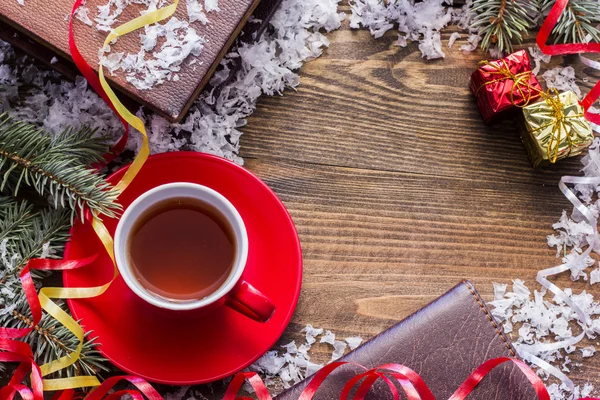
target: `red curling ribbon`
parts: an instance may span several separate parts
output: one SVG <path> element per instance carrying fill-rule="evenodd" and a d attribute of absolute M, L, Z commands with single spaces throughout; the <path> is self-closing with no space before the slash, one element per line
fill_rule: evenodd
<path fill-rule="evenodd" d="M 9 384 L 0 390 L 0 399 L 12 399 L 17 391 L 25 399 L 43 399 L 43 389 L 41 373 L 38 366 L 34 361 L 31 349 L 26 343 L 14 340 L 0 339 L 0 350 L 4 350 L 0 354 L 0 362 L 21 362 L 10 381 Z M 21 383 L 29 372 L 31 372 L 31 390 Z"/>
<path fill-rule="evenodd" d="M 16 389 L 26 376 L 31 369 L 32 363 L 27 361 L 21 363 L 15 372 L 8 385 L 0 391 L 0 400 L 5 398 L 12 399 L 16 393 L 15 387 Z"/>
<path fill-rule="evenodd" d="M 535 372 L 526 364 L 522 361 L 514 358 L 504 357 L 492 359 L 485 362 L 475 369 L 471 374 L 456 391 L 450 398 L 449 400 L 464 400 L 481 381 L 486 376 L 494 369 L 505 362 L 512 362 L 518 366 L 531 383 L 537 395 L 539 400 L 550 400 L 550 397 L 544 384 Z"/>
<path fill-rule="evenodd" d="M 371 386 L 379 377 L 374 370 L 369 370 L 369 371 L 359 374 L 351 378 L 345 385 L 342 390 L 340 394 L 340 400 L 348 400 L 351 390 L 355 387 L 358 382 L 362 380 L 366 377 L 362 384 L 361 382 L 361 387 L 366 383 L 371 382 Z M 396 397 L 393 398 L 396 400 Z M 360 386 L 359 389 L 360 392 Z"/>
<path fill-rule="evenodd" d="M 372 385 L 379 379 L 383 379 L 388 386 L 395 400 L 398 394 L 396 388 L 386 375 L 390 375 L 397 379 L 409 400 L 435 400 L 434 396 L 422 378 L 415 372 L 409 368 L 399 364 L 385 364 L 367 371 L 352 378 L 345 386 L 342 391 L 340 399 L 348 399 L 351 390 L 361 379 L 366 378 L 359 387 L 353 399 L 363 400 Z M 366 370 L 366 367 L 356 363 L 348 362 L 333 362 L 317 372 L 311 381 L 300 395 L 299 400 L 311 400 L 314 396 L 321 385 L 334 370 L 344 365 L 352 365 Z"/>
<path fill-rule="evenodd" d="M 383 375 L 381 375 L 381 379 L 387 384 L 394 398 L 394 400 L 399 399 L 400 399 L 399 393 L 396 387 L 393 383 L 387 376 Z M 406 388 L 405 391 L 406 393 Z"/>
<path fill-rule="evenodd" d="M 94 255 L 86 258 L 76 260 L 30 259 L 20 273 L 20 279 L 32 316 L 32 327 L 26 328 L 12 328 L 0 327 L 0 361 L 7 362 L 17 362 L 21 363 L 13 375 L 8 385 L 0 390 L 0 400 L 11 400 L 17 392 L 25 399 L 43 399 L 43 386 L 41 372 L 34 360 L 32 349 L 27 343 L 15 340 L 26 336 L 40 323 L 42 316 L 41 307 L 35 286 L 31 276 L 30 270 L 63 270 L 79 268 L 91 263 L 98 255 Z M 31 383 L 33 391 L 27 392 L 21 382 L 31 372 Z"/>
<path fill-rule="evenodd" d="M 375 382 L 381 377 L 379 373 L 375 372 L 371 372 L 367 377 L 359 386 L 354 397 L 354 400 L 363 400 Z M 420 400 L 419 396 L 415 399 L 409 397 L 409 400 Z M 346 400 L 348 397 L 341 397 L 341 399 Z"/>
<path fill-rule="evenodd" d="M 341 400 L 350 400 L 349 394 L 359 381 L 366 377 L 360 385 L 353 398 L 355 400 L 364 400 L 370 389 L 374 385 L 377 380 L 382 379 L 388 386 L 393 396 L 394 400 L 399 400 L 399 394 L 397 389 L 393 382 L 386 376 L 386 372 L 382 370 L 383 366 L 381 366 L 376 368 L 355 376 L 348 381 L 342 390 L 340 397 Z M 409 400 L 422 400 L 423 398 L 431 398 L 426 393 L 424 397 L 421 396 L 412 383 L 404 374 L 387 372 L 389 374 L 397 379 Z M 430 391 L 424 381 L 420 388 L 426 387 L 425 391 Z"/>
<path fill-rule="evenodd" d="M 261 400 L 272 400 L 272 398 L 266 387 L 264 383 L 257 373 L 253 372 L 243 372 L 236 374 L 230 383 L 224 395 L 223 400 L 236 400 L 236 396 L 244 382 L 248 380 L 255 392 L 258 399 Z"/>
<path fill-rule="evenodd" d="M 353 400 L 364 400 L 370 388 L 378 379 L 382 379 L 387 383 L 394 398 L 398 400 L 398 393 L 394 383 L 385 375 L 392 376 L 398 380 L 409 400 L 435 400 L 434 396 L 421 377 L 414 371 L 400 364 L 385 364 L 352 377 L 346 384 L 341 393 L 340 399 L 347 400 L 352 389 L 361 381 Z M 550 400 L 549 393 L 540 378 L 527 364 L 520 360 L 507 357 L 501 357 L 488 360 L 475 369 L 448 400 L 465 400 L 477 386 L 490 372 L 503 363 L 512 362 L 522 371 L 532 385 L 539 400 Z M 271 400 L 271 396 L 257 374 L 252 372 L 244 372 L 236 375 L 228 388 L 223 400 L 236 400 L 236 395 L 245 380 L 249 380 L 253 387 L 259 400 Z M 341 362 L 336 362 L 328 365 L 315 374 L 300 396 L 299 400 L 311 400 L 320 386 L 334 370 L 343 365 L 349 364 L 367 370 L 364 366 L 355 363 Z M 579 400 L 600 400 L 596 398 L 583 398 Z"/>
<path fill-rule="evenodd" d="M 69 400 L 74 398 L 75 392 L 73 389 L 68 389 L 54 394 L 51 400 Z"/>
<path fill-rule="evenodd" d="M 129 132 L 129 125 L 116 110 L 101 85 L 98 76 L 89 64 L 85 61 L 76 44 L 74 36 L 73 25 L 74 16 L 77 10 L 85 0 L 76 0 L 71 11 L 71 15 L 69 19 L 69 47 L 72 58 L 76 66 L 90 85 L 119 118 L 125 129 L 124 133 L 120 139 L 103 157 L 103 161 L 99 163 L 94 164 L 93 167 L 99 169 L 115 159 L 124 149 L 127 143 Z"/>
<path fill-rule="evenodd" d="M 559 55 L 583 53 L 600 53 L 600 43 L 581 43 L 548 45 L 547 43 L 549 38 L 561 15 L 568 4 L 569 0 L 556 0 L 556 1 L 549 14 L 543 23 L 537 35 L 536 42 L 544 54 L 553 55 Z M 598 82 L 580 103 L 585 111 L 584 116 L 590 121 L 596 124 L 600 124 L 600 115 L 589 112 L 589 108 L 593 105 L 600 96 L 600 82 Z"/>
<path fill-rule="evenodd" d="M 139 392 L 143 393 L 149 400 L 163 400 L 162 396 L 146 381 L 140 377 L 127 375 L 125 376 L 116 376 L 107 379 L 87 396 L 86 395 L 85 400 L 101 400 L 120 380 L 127 380 L 139 390 L 121 391 L 122 392 L 126 392 L 130 395 L 135 392 L 136 394 L 134 398 L 138 398 L 143 399 Z M 109 395 L 107 399 L 111 398 Z"/>
<path fill-rule="evenodd" d="M 385 364 L 377 368 L 381 370 L 389 370 L 395 373 L 390 375 L 395 377 L 399 382 L 405 391 L 405 392 L 412 386 L 423 400 L 435 400 L 435 397 L 423 379 L 413 370 L 400 364 Z M 409 381 L 410 385 L 406 385 Z"/>
<path fill-rule="evenodd" d="M 417 399 L 421 399 L 421 397 L 417 391 L 412 383 L 401 374 L 394 373 L 390 375 L 395 377 L 397 379 L 405 393 L 408 397 L 410 399 L 413 397 Z M 388 385 L 391 389 L 393 386 L 392 394 L 396 389 L 395 385 L 386 377 L 388 376 L 383 375 L 382 378 Z"/>
<path fill-rule="evenodd" d="M 105 400 L 120 400 L 124 395 L 128 395 L 134 400 L 144 400 L 144 396 L 139 392 L 135 390 L 122 390 L 115 392 L 107 396 Z"/>
<path fill-rule="evenodd" d="M 311 400 L 315 394 L 318 389 L 326 378 L 336 369 L 342 366 L 347 364 L 355 366 L 365 370 L 368 368 L 356 363 L 346 362 L 337 361 L 339 362 L 333 362 L 327 365 L 318 371 L 314 376 L 301 394 L 298 400 Z"/>

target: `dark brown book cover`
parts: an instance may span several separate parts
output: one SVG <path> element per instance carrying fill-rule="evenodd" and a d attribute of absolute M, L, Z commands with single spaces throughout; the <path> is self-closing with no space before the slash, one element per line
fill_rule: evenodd
<path fill-rule="evenodd" d="M 356 362 L 370 368 L 389 363 L 399 363 L 416 371 L 425 381 L 437 399 L 448 399 L 474 369 L 488 359 L 500 357 L 518 357 L 509 340 L 495 321 L 481 298 L 471 283 L 464 281 L 422 309 L 345 356 L 340 360 Z M 538 399 L 529 382 L 515 364 L 506 363 L 493 370 L 475 389 L 468 399 L 503 400 Z M 315 400 L 337 400 L 345 383 L 361 370 L 344 365 L 331 374 L 316 393 Z M 304 387 L 310 382 L 309 378 L 276 397 L 276 400 L 297 400 Z M 367 399 L 393 399 L 386 384 L 380 381 L 370 391 Z"/>
<path fill-rule="evenodd" d="M 126 80 L 123 71 L 118 71 L 113 75 L 107 74 L 112 84 L 120 91 L 137 102 L 149 107 L 172 121 L 181 120 L 214 71 L 236 37 L 259 4 L 261 0 L 219 0 L 218 5 L 220 10 L 207 13 L 209 22 L 205 25 L 198 21 L 189 24 L 206 40 L 198 58 L 191 54 L 181 65 L 177 80 L 168 80 L 147 90 L 139 90 Z M 23 6 L 16 0 L 1 0 L 0 5 L 0 37 L 49 64 L 54 54 L 56 59 L 52 65 L 61 72 L 71 76 L 75 71 L 74 66 L 70 64 L 68 41 L 68 19 L 74 0 L 23 0 Z M 93 26 L 88 26 L 77 19 L 73 25 L 78 46 L 86 61 L 96 69 L 99 60 L 98 55 L 107 33 L 97 30 L 95 20 Z M 119 39 L 112 51 L 136 54 L 141 49 L 139 32 L 134 32 Z M 257 10 L 257 17 L 266 21 L 272 14 L 280 0 L 263 0 L 263 5 Z M 113 27 L 136 17 L 143 8 L 133 5 L 124 10 Z M 85 5 L 89 11 L 89 16 L 93 21 L 98 6 L 106 5 L 109 0 L 87 0 Z M 189 19 L 185 0 L 180 1 L 174 16 L 185 21 Z M 193 58 L 197 58 L 196 62 L 191 63 Z M 264 25 L 258 29 L 264 29 Z"/>

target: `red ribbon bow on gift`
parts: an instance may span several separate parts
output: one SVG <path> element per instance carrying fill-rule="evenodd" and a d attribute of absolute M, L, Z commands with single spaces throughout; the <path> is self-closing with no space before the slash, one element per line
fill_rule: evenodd
<path fill-rule="evenodd" d="M 549 55 L 560 55 L 584 53 L 600 53 L 600 43 L 586 43 L 564 44 L 547 45 L 548 40 L 561 15 L 568 4 L 569 0 L 557 0 L 549 13 L 538 33 L 536 41 L 543 53 Z M 591 123 L 600 124 L 600 114 L 595 114 L 588 111 L 600 96 L 600 80 L 585 97 L 580 103 L 585 111 L 584 115 Z"/>

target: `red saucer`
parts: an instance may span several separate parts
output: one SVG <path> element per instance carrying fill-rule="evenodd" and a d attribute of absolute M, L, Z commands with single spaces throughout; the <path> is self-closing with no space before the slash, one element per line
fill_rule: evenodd
<path fill-rule="evenodd" d="M 202 184 L 220 192 L 237 208 L 245 223 L 249 239 L 248 263 L 243 277 L 272 300 L 277 309 L 269 322 L 260 324 L 224 306 L 209 314 L 191 311 L 175 313 L 161 310 L 146 303 L 134 294 L 119 276 L 103 295 L 90 299 L 68 301 L 74 319 L 81 319 L 83 328 L 98 337 L 102 354 L 121 369 L 154 382 L 177 385 L 199 384 L 214 381 L 231 375 L 248 366 L 273 346 L 283 332 L 291 318 L 299 297 L 302 271 L 301 249 L 294 225 L 285 207 L 273 192 L 259 179 L 243 168 L 222 158 L 198 153 L 179 152 L 151 156 L 133 182 L 119 198 L 125 208 L 138 196 L 155 186 L 172 182 L 190 182 Z M 101 256 L 92 264 L 75 271 L 65 271 L 63 277 L 65 287 L 88 287 L 103 284 L 110 279 L 113 270 L 108 257 L 103 251 Z M 74 259 L 86 256 L 100 249 L 100 243 L 89 224 L 78 223 L 73 227 L 71 240 L 65 252 L 65 259 Z M 126 167 L 109 176 L 109 182 L 115 183 L 122 177 Z M 113 234 L 118 220 L 105 219 L 105 225 Z"/>

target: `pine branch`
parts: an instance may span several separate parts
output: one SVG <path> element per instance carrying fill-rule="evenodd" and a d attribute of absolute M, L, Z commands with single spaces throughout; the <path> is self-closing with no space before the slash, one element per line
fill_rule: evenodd
<path fill-rule="evenodd" d="M 0 196 L 0 284 L 3 288 L 0 292 L 0 326 L 18 328 L 32 327 L 34 330 L 23 339 L 33 348 L 37 364 L 42 364 L 71 353 L 76 347 L 78 342 L 75 336 L 51 316 L 45 313 L 40 323 L 34 326 L 30 310 L 18 276 L 20 271 L 29 259 L 35 257 L 57 258 L 61 254 L 68 236 L 70 225 L 70 210 L 34 211 L 32 207 L 24 202 L 18 202 L 10 198 Z M 56 374 L 70 376 L 85 374 L 95 374 L 101 370 L 106 370 L 101 356 L 97 351 L 95 339 L 84 341 L 81 357 L 76 364 Z M 34 281 L 39 281 L 46 273 L 39 271 L 31 271 Z M 64 304 L 60 304 L 64 309 Z"/>
<path fill-rule="evenodd" d="M 492 47 L 496 47 L 501 52 L 512 52 L 512 42 L 522 42 L 524 35 L 534 26 L 534 22 L 531 16 L 536 14 L 536 7 L 534 2 L 530 0 L 474 0 L 472 12 L 476 13 L 471 24 L 471 29 L 478 31 L 483 37 L 481 43 L 482 49 L 486 50 Z"/>
<path fill-rule="evenodd" d="M 600 22 L 600 3 L 596 0 L 570 0 L 552 32 L 553 43 L 581 43 L 586 42 L 586 36 L 589 34 L 594 42 L 600 42 L 600 32 L 596 27 Z M 556 0 L 540 0 L 541 15 L 547 15 L 554 4 Z"/>
<path fill-rule="evenodd" d="M 23 340 L 31 346 L 36 361 L 39 365 L 44 364 L 70 354 L 75 350 L 78 344 L 78 339 L 66 328 L 50 315 L 44 313 L 42 319 L 38 325 L 34 325 L 31 319 L 29 308 L 25 299 L 18 300 L 18 306 L 10 312 L 0 315 L 0 326 L 14 328 L 34 328 Z M 84 375 L 95 375 L 101 371 L 108 371 L 105 360 L 97 349 L 96 337 L 89 339 L 92 332 L 88 332 L 85 336 L 79 359 L 71 366 L 57 372 L 56 377 Z M 64 303 L 60 302 L 59 305 L 66 310 Z"/>
<path fill-rule="evenodd" d="M 100 139 L 93 138 L 93 131 L 87 130 L 76 132 L 68 131 L 54 138 L 31 125 L 14 121 L 5 113 L 0 116 L 0 173 L 2 177 L 0 183 L 0 190 L 4 190 L 8 185 L 13 187 L 15 196 L 22 184 L 33 187 L 41 195 L 51 194 L 56 208 L 60 205 L 71 207 L 73 217 L 78 211 L 81 218 L 86 207 L 96 216 L 103 214 L 113 218 L 121 207 L 115 202 L 117 194 L 108 183 L 85 165 L 98 159 L 100 152 L 97 151 L 102 143 Z"/>
<path fill-rule="evenodd" d="M 52 150 L 57 153 L 62 153 L 74 159 L 78 163 L 84 165 L 89 165 L 102 160 L 102 156 L 109 147 L 105 137 L 96 135 L 96 130 L 93 130 L 88 127 L 85 127 L 79 130 L 75 130 L 72 128 L 68 128 L 52 138 Z"/>
<path fill-rule="evenodd" d="M 61 253 L 68 238 L 68 232 L 70 228 L 69 211 L 64 209 L 60 210 L 44 210 L 37 212 L 25 201 L 18 202 L 10 198 L 0 196 L 0 254 L 3 264 L 10 264 L 17 275 L 25 263 L 31 258 L 43 256 L 49 258 L 54 258 Z M 12 261 L 6 259 L 7 256 L 16 258 Z"/>

